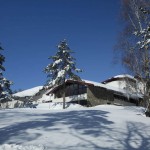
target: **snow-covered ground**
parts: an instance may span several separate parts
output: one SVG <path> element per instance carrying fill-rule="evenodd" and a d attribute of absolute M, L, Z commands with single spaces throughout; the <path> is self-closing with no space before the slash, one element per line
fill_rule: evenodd
<path fill-rule="evenodd" d="M 63 110 L 59 110 L 49 109 L 38 108 L 10 109 L 0 110 L 0 150 L 150 150 L 150 119 L 142 115 L 142 108 L 134 107 L 125 107 L 119 106 L 103 105 L 89 108 L 85 108 L 78 105 L 70 105 L 67 109 Z M 59 109 L 58 105 L 55 106 Z"/>

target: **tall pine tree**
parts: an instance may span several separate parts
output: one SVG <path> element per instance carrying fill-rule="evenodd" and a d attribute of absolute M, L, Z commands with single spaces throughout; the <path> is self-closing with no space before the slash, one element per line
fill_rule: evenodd
<path fill-rule="evenodd" d="M 58 50 L 55 56 L 48 57 L 50 58 L 48 59 L 52 59 L 52 63 L 49 64 L 45 69 L 45 73 L 49 74 L 48 75 L 48 79 L 47 84 L 49 87 L 60 85 L 63 85 L 63 108 L 65 108 L 65 80 L 68 79 L 77 80 L 81 80 L 80 77 L 75 74 L 76 71 L 77 73 L 83 71 L 80 69 L 76 68 L 75 58 L 70 55 L 74 52 L 72 52 L 67 43 L 64 39 L 63 41 L 59 42 L 61 43 L 57 45 Z"/>
<path fill-rule="evenodd" d="M 12 83 L 12 82 L 3 77 L 3 71 L 5 71 L 5 69 L 3 65 L 4 61 L 5 63 L 5 58 L 1 53 L 0 56 L 0 102 L 5 102 L 11 100 L 12 100 L 12 95 L 11 97 L 12 90 L 11 92 L 10 86 Z M 0 45 L 0 51 L 4 50 L 3 49 Z"/>

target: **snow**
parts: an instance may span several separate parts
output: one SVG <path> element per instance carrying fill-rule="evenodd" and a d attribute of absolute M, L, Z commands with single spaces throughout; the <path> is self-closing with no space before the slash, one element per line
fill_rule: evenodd
<path fill-rule="evenodd" d="M 64 77 L 66 71 L 64 70 L 60 70 L 58 73 L 57 78 Z"/>
<path fill-rule="evenodd" d="M 13 144 L 4 144 L 0 149 L 1 150 L 44 150 L 44 146 L 39 145 L 35 146 L 33 145 L 25 146 Z"/>
<path fill-rule="evenodd" d="M 82 70 L 77 68 L 74 70 L 77 72 L 82 72 Z"/>
<path fill-rule="evenodd" d="M 19 92 L 15 94 L 12 95 L 14 96 L 23 97 L 28 96 L 32 96 L 39 92 L 39 90 L 40 90 L 44 87 L 42 86 L 38 86 L 27 90 L 25 90 L 21 92 Z"/>
<path fill-rule="evenodd" d="M 122 75 L 117 75 L 112 78 L 123 78 L 127 77 L 132 79 L 136 79 L 132 76 L 127 74 L 120 74 Z"/>
<path fill-rule="evenodd" d="M 41 102 L 46 101 L 44 102 L 49 101 L 51 100 L 51 96 L 49 96 L 45 94 L 43 94 L 41 98 L 38 99 L 38 102 Z"/>
<path fill-rule="evenodd" d="M 52 102 L 54 103 L 51 102 L 49 103 L 41 103 L 36 106 L 37 109 L 45 109 L 50 110 L 48 109 L 53 110 L 62 110 L 63 108 L 63 103 L 57 102 L 58 103 L 54 102 L 56 103 Z M 68 103 L 64 106 L 68 109 L 83 108 L 83 106 L 76 104 Z"/>
<path fill-rule="evenodd" d="M 147 44 L 149 44 L 150 43 L 150 39 L 147 39 L 146 45 Z"/>
<path fill-rule="evenodd" d="M 67 72 L 70 68 L 70 65 L 68 65 L 64 68 Z"/>
<path fill-rule="evenodd" d="M 137 150 L 146 150 L 150 149 L 150 119 L 142 115 L 143 108 L 139 107 L 128 106 L 124 107 L 122 106 L 102 105 L 94 107 L 89 108 L 79 107 L 79 105 L 74 108 L 70 108 L 63 110 L 53 110 L 29 108 L 11 109 L 0 110 L 0 150 L 59 150 L 57 149 L 64 150 L 64 149 L 71 150 L 88 150 L 86 149 L 95 150 Z"/>
<path fill-rule="evenodd" d="M 138 97 L 142 98 L 144 96 L 142 94 L 138 93 L 131 93 L 130 91 L 128 92 L 125 90 L 118 87 L 112 86 L 114 85 L 109 85 L 100 83 L 87 80 L 81 80 L 87 83 L 93 84 L 95 86 L 102 87 L 106 89 L 118 92 L 122 92 L 120 93 L 124 94 L 124 96 L 128 97 L 130 94 L 130 97 L 134 98 L 138 98 Z"/>
<path fill-rule="evenodd" d="M 132 93 L 127 93 L 127 91 L 117 87 L 104 84 L 92 81 L 84 80 L 82 81 L 86 81 L 84 82 L 92 84 L 95 86 L 102 87 L 109 90 L 120 92 L 126 96 L 129 94 L 130 94 L 130 96 L 135 98 L 135 97 L 139 96 L 142 97 L 142 95 L 138 94 L 139 95 Z"/>
<path fill-rule="evenodd" d="M 86 100 L 87 98 L 87 93 L 85 93 L 83 94 L 76 95 L 70 96 L 66 96 L 65 99 L 66 102 L 70 102 L 82 100 Z M 49 98 L 48 102 L 49 101 L 51 101 L 57 103 L 55 102 L 61 103 L 59 102 L 63 102 L 63 97 L 59 98 L 55 98 L 54 96 L 50 95 Z"/>
<path fill-rule="evenodd" d="M 53 64 L 53 67 L 63 61 L 61 60 L 63 59 L 58 59 L 60 60 L 56 60 Z"/>

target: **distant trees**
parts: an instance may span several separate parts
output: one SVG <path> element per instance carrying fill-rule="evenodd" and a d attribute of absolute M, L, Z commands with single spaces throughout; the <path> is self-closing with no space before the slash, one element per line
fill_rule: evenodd
<path fill-rule="evenodd" d="M 63 85 L 63 109 L 65 109 L 65 81 L 66 79 L 81 80 L 80 77 L 75 74 L 76 71 L 77 73 L 83 71 L 80 69 L 76 68 L 75 58 L 70 55 L 74 52 L 69 48 L 69 47 L 66 41 L 64 40 L 60 42 L 57 47 L 58 49 L 58 50 L 54 56 L 49 57 L 52 61 L 52 63 L 48 64 L 44 71 L 48 74 L 47 78 L 48 76 L 47 86 L 51 87 L 54 86 Z"/>
<path fill-rule="evenodd" d="M 10 88 L 10 86 L 12 83 L 12 82 L 8 80 L 3 76 L 3 71 L 4 73 L 5 69 L 3 65 L 4 61 L 5 63 L 5 58 L 1 53 L 0 55 L 0 102 L 4 102 L 10 100 L 12 100 L 12 95 L 11 97 L 12 92 Z M 0 53 L 3 49 L 0 45 Z"/>
<path fill-rule="evenodd" d="M 118 43 L 116 47 L 116 49 L 120 51 L 121 53 L 121 57 L 123 65 L 134 75 L 138 77 L 141 82 L 143 82 L 144 86 L 143 92 L 144 98 L 144 102 L 145 106 L 150 109 L 149 107 L 150 105 L 150 58 L 150 1 L 148 0 L 122 0 L 122 19 L 124 22 L 124 28 L 120 35 Z"/>

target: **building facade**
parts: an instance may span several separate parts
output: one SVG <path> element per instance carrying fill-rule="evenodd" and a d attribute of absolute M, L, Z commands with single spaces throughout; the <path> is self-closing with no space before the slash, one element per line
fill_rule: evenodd
<path fill-rule="evenodd" d="M 79 81 L 67 80 L 65 84 L 65 87 L 61 85 L 54 88 L 49 91 L 48 90 L 47 96 L 48 94 L 51 98 L 51 101 L 54 102 L 63 102 L 63 92 L 65 88 L 65 95 L 66 102 L 73 103 L 77 103 L 81 105 L 88 106 L 94 106 L 104 104 L 124 105 L 129 105 L 127 106 L 134 105 L 139 105 L 139 103 L 142 99 L 142 95 L 137 93 L 130 90 L 127 90 L 125 82 L 126 80 L 122 80 L 122 82 L 119 78 L 119 85 L 115 84 L 114 87 L 110 80 L 109 84 L 111 84 L 112 85 L 108 85 L 106 82 L 99 83 L 86 80 Z M 123 84 L 122 86 L 121 83 Z"/>

